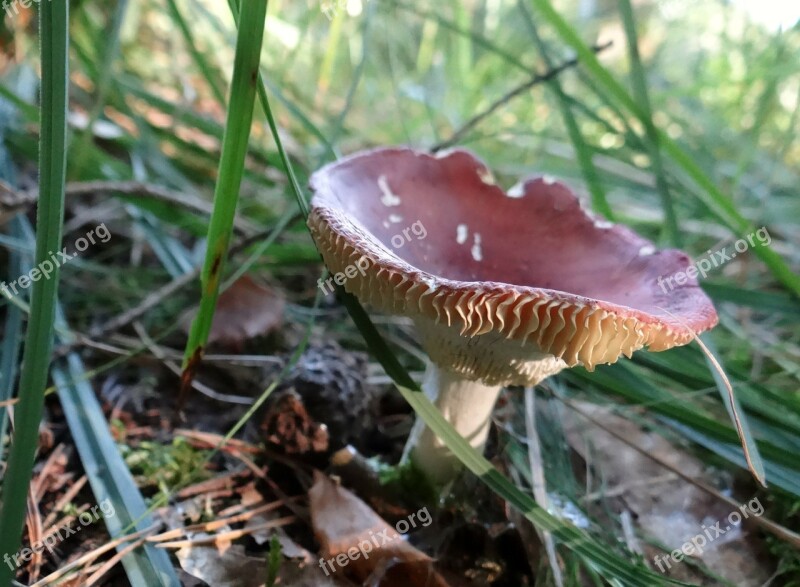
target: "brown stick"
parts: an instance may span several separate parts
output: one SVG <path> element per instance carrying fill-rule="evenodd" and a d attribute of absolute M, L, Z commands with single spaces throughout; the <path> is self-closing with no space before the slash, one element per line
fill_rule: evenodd
<path fill-rule="evenodd" d="M 510 91 L 494 102 L 485 110 L 475 115 L 463 125 L 448 139 L 437 144 L 429 149 L 433 153 L 448 148 L 460 141 L 467 133 L 496 111 L 518 96 L 535 86 L 553 79 L 564 71 L 578 65 L 579 61 L 577 57 L 565 62 L 541 74 L 537 74 L 525 83 Z M 599 53 L 610 47 L 613 43 L 609 42 L 592 48 L 595 53 Z"/>

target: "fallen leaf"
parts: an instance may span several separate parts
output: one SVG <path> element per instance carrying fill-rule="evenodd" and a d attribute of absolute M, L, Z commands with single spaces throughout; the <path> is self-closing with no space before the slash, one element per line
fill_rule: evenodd
<path fill-rule="evenodd" d="M 346 489 L 336 484 L 323 474 L 316 472 L 314 486 L 308 491 L 313 530 L 321 546 L 320 568 L 330 577 L 339 572 L 355 578 L 370 587 L 448 587 L 448 583 L 434 570 L 432 559 L 408 543 L 396 529 L 384 520 L 359 498 Z"/>
<path fill-rule="evenodd" d="M 318 566 L 314 564 L 309 564 L 291 560 L 284 560 L 281 564 L 277 579 L 275 583 L 276 587 L 341 587 L 342 584 L 334 582 L 333 580 L 325 576 Z"/>
<path fill-rule="evenodd" d="M 234 545 L 221 554 L 216 548 L 203 546 L 187 547 L 181 548 L 175 553 L 181 566 L 185 572 L 197 578 L 214 587 L 259 587 L 265 583 L 266 575 L 266 564 L 263 558 L 252 557 L 245 554 L 244 546 Z"/>
<path fill-rule="evenodd" d="M 249 339 L 270 334 L 282 326 L 285 303 L 283 296 L 276 290 L 258 283 L 247 274 L 239 279 L 220 295 L 216 308 L 207 344 L 219 343 L 230 346 L 238 346 Z"/>
<path fill-rule="evenodd" d="M 182 570 L 188 575 L 212 587 L 264 587 L 267 573 L 266 559 L 246 555 L 243 546 L 236 545 L 230 548 L 221 556 L 214 547 L 185 547 L 175 552 Z M 325 576 L 318 565 L 310 564 L 306 561 L 284 558 L 280 566 L 275 586 L 308 587 L 337 587 L 337 583 Z M 183 580 L 186 585 L 190 581 Z"/>
<path fill-rule="evenodd" d="M 250 535 L 258 545 L 263 545 L 268 543 L 271 539 L 273 535 L 277 536 L 283 556 L 292 559 L 299 559 L 308 563 L 313 562 L 313 557 L 310 552 L 292 540 L 282 528 L 263 528 L 266 523 L 276 519 L 279 516 L 273 512 L 266 512 L 268 513 L 258 514 L 249 519 L 244 526 L 245 530 L 261 527 L 261 529 L 252 531 Z"/>
<path fill-rule="evenodd" d="M 717 481 L 714 474 L 700 458 L 673 444 L 658 434 L 641 428 L 638 424 L 610 412 L 603 407 L 583 402 L 575 402 L 574 407 L 593 419 L 593 425 L 587 425 L 587 419 L 570 410 L 565 426 L 569 443 L 585 459 L 590 459 L 586 449 L 591 446 L 591 458 L 597 468 L 601 466 L 610 494 L 616 496 L 619 510 L 626 509 L 632 513 L 639 531 L 667 548 L 667 553 L 682 546 L 718 520 L 724 520 L 731 508 L 694 484 L 685 482 L 665 467 L 632 448 L 644 446 L 649 454 L 707 485 L 714 486 Z M 772 569 L 764 556 L 758 554 L 764 550 L 763 540 L 757 533 L 747 532 L 743 526 L 732 528 L 717 540 L 709 543 L 699 556 L 704 566 L 734 585 L 762 585 L 767 583 Z M 673 564 L 666 569 L 668 577 L 691 584 L 701 581 L 703 576 L 696 565 Z M 644 542 L 644 557 L 650 560 L 662 551 Z M 695 551 L 691 558 L 698 558 Z"/>

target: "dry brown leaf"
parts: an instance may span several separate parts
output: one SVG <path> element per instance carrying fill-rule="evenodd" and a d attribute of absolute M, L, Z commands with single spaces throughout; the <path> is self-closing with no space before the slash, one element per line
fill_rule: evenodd
<path fill-rule="evenodd" d="M 249 534 L 259 546 L 269 543 L 273 535 L 277 537 L 283 556 L 290 559 L 299 559 L 307 563 L 314 563 L 314 557 L 310 552 L 298 544 L 280 527 L 274 528 L 267 527 L 268 522 L 275 520 L 278 516 L 271 512 L 258 514 L 249 519 L 244 526 L 244 530 L 252 530 Z"/>
<path fill-rule="evenodd" d="M 264 558 L 246 555 L 243 546 L 235 545 L 221 555 L 212 547 L 186 547 L 176 551 L 179 562 L 185 573 L 213 587 L 263 587 L 266 581 L 267 565 Z M 275 586 L 308 587 L 336 587 L 336 583 L 325 576 L 318 566 L 304 561 L 292 560 L 284 558 L 280 565 Z"/>
<path fill-rule="evenodd" d="M 284 297 L 276 290 L 260 284 L 247 275 L 239 279 L 220 295 L 207 344 L 219 343 L 224 345 L 235 346 L 255 337 L 269 334 L 282 326 L 285 303 Z"/>
<path fill-rule="evenodd" d="M 215 587 L 259 587 L 265 583 L 266 575 L 266 564 L 263 558 L 253 557 L 246 555 L 243 546 L 236 545 L 229 548 L 222 554 L 216 547 L 185 547 L 176 551 L 176 555 L 183 570 L 189 574 Z"/>
<path fill-rule="evenodd" d="M 723 520 L 733 509 L 692 483 L 687 482 L 670 473 L 670 470 L 632 447 L 645 447 L 648 454 L 706 485 L 714 486 L 714 474 L 701 459 L 677 447 L 656 433 L 644 430 L 637 424 L 608 411 L 605 407 L 583 402 L 569 403 L 576 412 L 569 412 L 566 428 L 568 441 L 581 456 L 588 460 L 587 447 L 592 446 L 591 456 L 595 467 L 601 467 L 608 486 L 602 493 L 589 495 L 592 500 L 607 494 L 621 499 L 621 506 L 633 513 L 639 531 L 667 547 L 667 552 L 678 548 L 718 520 Z M 764 556 L 759 554 L 764 548 L 760 537 L 740 526 L 732 529 L 707 547 L 700 556 L 705 566 L 734 585 L 765 585 L 772 570 Z M 671 578 L 691 583 L 702 580 L 702 574 L 694 565 L 672 563 L 667 573 Z M 645 557 L 651 561 L 661 550 L 644 543 Z M 592 418 L 591 425 L 587 426 L 587 416 Z"/>
<path fill-rule="evenodd" d="M 332 576 L 336 573 L 342 573 L 355 578 L 371 587 L 448 587 L 448 583 L 434 570 L 432 559 L 411 545 L 389 524 L 353 493 L 331 481 L 328 477 L 316 472 L 314 486 L 308 491 L 313 530 L 321 546 L 322 559 L 319 564 L 323 571 Z"/>
<path fill-rule="evenodd" d="M 317 565 L 291 560 L 284 560 L 281 564 L 276 582 L 275 583 L 276 587 L 341 587 L 343 584 L 334 582 L 331 578 L 326 577 Z"/>

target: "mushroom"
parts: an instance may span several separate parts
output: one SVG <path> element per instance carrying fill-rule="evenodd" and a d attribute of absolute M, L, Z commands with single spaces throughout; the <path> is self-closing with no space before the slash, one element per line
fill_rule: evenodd
<path fill-rule="evenodd" d="M 454 428 L 481 451 L 486 443 L 492 410 L 503 385 L 534 385 L 565 368 L 581 365 L 591 371 L 598 364 L 612 363 L 644 347 L 657 352 L 688 343 L 698 333 L 711 328 L 718 322 L 715 309 L 692 275 L 690 258 L 679 250 L 662 250 L 624 226 L 616 225 L 585 212 L 569 187 L 546 176 L 523 181 L 506 192 L 497 186 L 487 166 L 466 150 L 453 150 L 433 155 L 407 148 L 386 148 L 358 153 L 322 168 L 311 177 L 312 199 L 308 224 L 333 281 L 378 310 L 411 317 L 429 359 L 422 388 Z M 418 421 L 406 447 L 406 455 L 435 482 L 445 483 L 459 470 L 459 462 L 433 433 Z M 667 289 L 663 280 L 678 276 L 672 289 Z"/>

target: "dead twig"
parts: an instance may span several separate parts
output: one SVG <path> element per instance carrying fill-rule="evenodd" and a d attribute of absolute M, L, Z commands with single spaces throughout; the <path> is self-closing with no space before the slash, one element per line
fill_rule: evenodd
<path fill-rule="evenodd" d="M 197 266 L 187 273 L 178 277 L 145 297 L 138 305 L 113 318 L 104 324 L 90 330 L 89 336 L 96 339 L 116 331 L 132 323 L 161 302 L 189 284 L 194 282 L 200 277 L 201 267 Z M 272 234 L 273 230 L 268 230 L 248 236 L 231 247 L 229 253 L 230 257 L 246 249 L 251 245 L 267 238 Z M 291 225 L 299 216 L 294 216 L 288 220 L 286 226 Z"/>
<path fill-rule="evenodd" d="M 53 470 L 57 468 L 59 460 L 64 456 L 65 448 L 63 444 L 59 444 L 51 453 L 46 460 L 40 472 L 29 486 L 27 512 L 27 525 L 29 545 L 39 544 L 43 537 L 43 523 L 39 505 L 41 499 L 47 491 L 48 485 L 54 476 Z M 38 578 L 44 558 L 41 550 L 35 549 L 29 567 L 29 577 L 33 582 Z"/>
<path fill-rule="evenodd" d="M 160 524 L 157 524 L 135 533 L 123 536 L 112 540 L 98 548 L 82 556 L 31 585 L 30 587 L 42 587 L 51 583 L 71 572 L 72 570 L 90 565 L 99 557 L 120 545 L 132 540 L 136 540 L 142 537 L 146 536 L 155 531 L 159 528 Z"/>
<path fill-rule="evenodd" d="M 122 313 L 103 324 L 90 330 L 89 336 L 98 339 L 109 333 L 116 331 L 127 325 L 132 323 L 154 307 L 158 305 L 165 299 L 170 297 L 179 290 L 187 285 L 196 281 L 200 273 L 200 267 L 197 268 L 174 279 L 170 282 L 146 296 L 138 305 Z"/>
<path fill-rule="evenodd" d="M 91 587 L 97 584 L 100 579 L 106 574 L 127 555 L 146 543 L 148 537 L 142 537 L 119 551 L 112 557 L 98 568 L 93 574 L 89 576 L 85 583 L 83 583 L 83 587 Z"/>
<path fill-rule="evenodd" d="M 59 500 L 54 505 L 50 512 L 43 521 L 43 527 L 48 528 L 56 522 L 58 514 L 73 500 L 88 481 L 88 477 L 84 474 L 78 481 L 74 482 Z"/>
<path fill-rule="evenodd" d="M 182 373 L 181 367 L 176 363 L 165 358 L 161 350 L 148 334 L 140 322 L 135 322 L 134 328 L 141 338 L 142 342 L 157 359 L 161 360 L 164 365 L 177 376 L 180 377 Z M 243 405 L 252 405 L 254 399 L 250 397 L 227 394 L 220 393 L 197 380 L 192 380 L 192 388 L 198 391 L 204 395 L 218 401 Z"/>
<path fill-rule="evenodd" d="M 178 192 L 158 185 L 135 181 L 86 181 L 84 182 L 71 182 L 66 185 L 65 192 L 66 196 L 80 196 L 112 192 L 132 196 L 142 196 L 169 204 L 178 206 L 187 210 L 210 216 L 213 210 L 213 204 L 191 194 Z M 238 217 L 234 220 L 234 229 L 242 235 L 251 235 L 259 231 L 258 227 L 246 220 Z"/>
<path fill-rule="evenodd" d="M 183 500 L 198 496 L 221 491 L 232 493 L 236 485 L 236 481 L 238 477 L 250 476 L 249 470 L 244 473 L 241 471 L 235 471 L 219 476 L 188 486 L 181 490 L 176 495 L 177 499 Z"/>
<path fill-rule="evenodd" d="M 212 536 L 196 539 L 179 540 L 166 542 L 156 542 L 156 546 L 160 548 L 172 548 L 179 549 L 184 547 L 205 546 L 215 545 L 219 542 L 227 543 L 262 530 L 282 527 L 297 522 L 296 516 L 287 516 L 282 518 L 277 519 L 248 528 L 220 533 Z M 147 539 L 152 542 L 157 537 Z"/>
<path fill-rule="evenodd" d="M 147 540 L 151 542 L 163 542 L 172 541 L 183 536 L 193 533 L 205 532 L 209 533 L 226 527 L 232 524 L 246 522 L 258 515 L 270 512 L 287 505 L 281 500 L 278 500 L 235 515 L 215 520 L 205 523 L 200 523 L 180 528 L 170 530 L 148 537 Z M 300 501 L 304 496 L 300 496 L 291 499 L 294 501 Z"/>
<path fill-rule="evenodd" d="M 258 455 L 263 454 L 264 450 L 261 448 L 241 440 L 233 438 L 226 440 L 222 435 L 195 430 L 178 428 L 174 432 L 175 436 L 182 436 L 186 438 L 208 446 L 209 448 L 213 448 L 217 447 L 221 450 L 235 450 L 238 452 L 245 452 Z"/>
<path fill-rule="evenodd" d="M 535 86 L 544 83 L 553 79 L 564 71 L 578 65 L 579 61 L 577 57 L 569 60 L 541 74 L 536 74 L 526 82 L 508 92 L 491 104 L 488 108 L 474 116 L 453 133 L 450 138 L 431 147 L 430 151 L 434 153 L 452 146 L 460 141 L 468 133 L 485 119 L 518 96 Z M 613 42 L 609 42 L 591 48 L 596 54 L 610 47 Z"/>
<path fill-rule="evenodd" d="M 531 470 L 533 495 L 536 501 L 544 510 L 549 510 L 545 476 L 538 429 L 536 423 L 535 391 L 533 387 L 525 387 L 525 412 L 526 434 L 528 438 L 528 454 Z M 547 556 L 553 575 L 553 579 L 557 587 L 563 587 L 564 583 L 562 571 L 555 546 L 555 542 L 551 532 L 540 530 L 540 539 L 544 544 Z"/>

